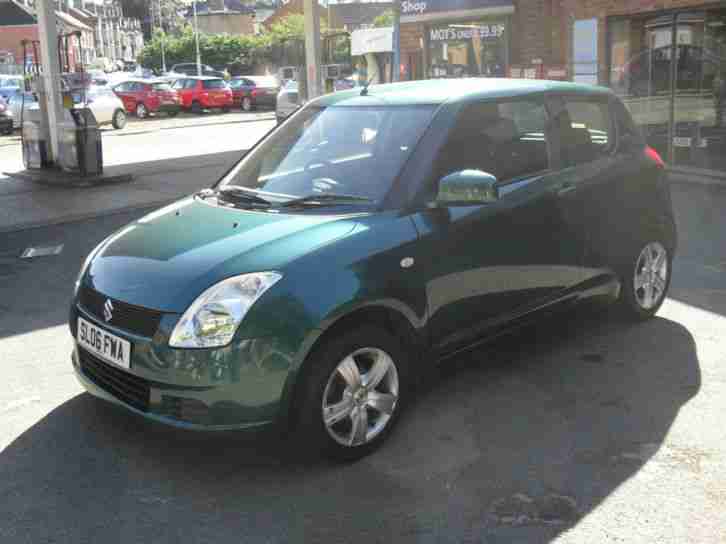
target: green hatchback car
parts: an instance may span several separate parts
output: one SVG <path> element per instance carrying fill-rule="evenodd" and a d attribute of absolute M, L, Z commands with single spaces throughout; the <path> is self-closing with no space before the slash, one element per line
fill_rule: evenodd
<path fill-rule="evenodd" d="M 70 312 L 70 326 L 75 342 L 72 359 L 76 375 L 89 392 L 155 421 L 198 430 L 246 429 L 277 425 L 300 436 L 305 445 L 338 458 L 353 459 L 371 452 L 389 436 L 424 368 L 540 316 L 592 298 L 618 300 L 626 314 L 642 320 L 658 311 L 669 285 L 677 235 L 662 160 L 643 140 L 622 103 L 609 89 L 565 83 L 493 79 L 398 83 L 340 92 L 314 100 L 269 133 L 213 186 L 137 220 L 108 237 L 93 250 L 80 271 Z"/>

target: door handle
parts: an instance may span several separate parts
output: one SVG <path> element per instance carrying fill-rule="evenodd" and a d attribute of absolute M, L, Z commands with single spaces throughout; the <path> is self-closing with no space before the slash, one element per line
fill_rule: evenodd
<path fill-rule="evenodd" d="M 557 191 L 557 195 L 561 197 L 572 193 L 578 188 L 575 184 L 569 182 L 565 182 L 559 187 Z"/>

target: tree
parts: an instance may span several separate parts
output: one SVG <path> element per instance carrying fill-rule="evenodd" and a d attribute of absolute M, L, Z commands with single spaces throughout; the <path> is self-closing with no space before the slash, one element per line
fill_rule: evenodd
<path fill-rule="evenodd" d="M 388 9 L 373 19 L 373 23 L 374 27 L 389 27 L 393 26 L 394 18 L 394 14 L 392 9 Z"/>

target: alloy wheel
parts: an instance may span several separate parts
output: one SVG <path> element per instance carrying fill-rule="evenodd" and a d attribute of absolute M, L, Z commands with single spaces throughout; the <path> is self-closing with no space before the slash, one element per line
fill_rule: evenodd
<path fill-rule="evenodd" d="M 138 118 L 142 119 L 146 117 L 148 113 L 146 108 L 144 104 L 140 103 L 139 103 L 136 108 L 136 114 Z"/>
<path fill-rule="evenodd" d="M 252 103 L 250 98 L 248 97 L 244 97 L 242 101 L 242 109 L 245 111 L 251 111 L 252 107 Z"/>
<path fill-rule="evenodd" d="M 117 129 L 121 129 L 125 127 L 127 119 L 125 112 L 119 109 L 115 113 L 112 121 L 112 125 Z"/>
<path fill-rule="evenodd" d="M 322 417 L 328 434 L 338 443 L 345 446 L 360 446 L 370 442 L 386 428 L 397 407 L 399 395 L 399 382 L 398 371 L 392 358 L 380 348 L 365 347 L 357 350 L 345 357 L 337 366 L 329 378 L 323 394 L 322 407 Z"/>
<path fill-rule="evenodd" d="M 633 283 L 636 303 L 644 310 L 650 310 L 656 307 L 660 302 L 665 293 L 668 282 L 669 266 L 667 251 L 660 242 L 652 242 L 645 246 L 636 260 Z"/>

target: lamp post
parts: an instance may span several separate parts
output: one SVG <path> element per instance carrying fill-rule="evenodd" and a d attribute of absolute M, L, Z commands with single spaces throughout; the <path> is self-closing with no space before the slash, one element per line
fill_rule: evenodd
<path fill-rule="evenodd" d="M 198 22 L 196 4 L 196 0 L 193 0 L 193 15 L 194 27 L 195 41 L 196 55 L 197 77 L 202 75 L 201 65 L 201 61 L 199 45 Z"/>
<path fill-rule="evenodd" d="M 401 70 L 400 66 L 401 62 L 400 55 L 400 18 L 401 4 L 400 0 L 394 0 L 393 5 L 393 70 L 392 79 L 394 83 L 400 81 Z"/>

